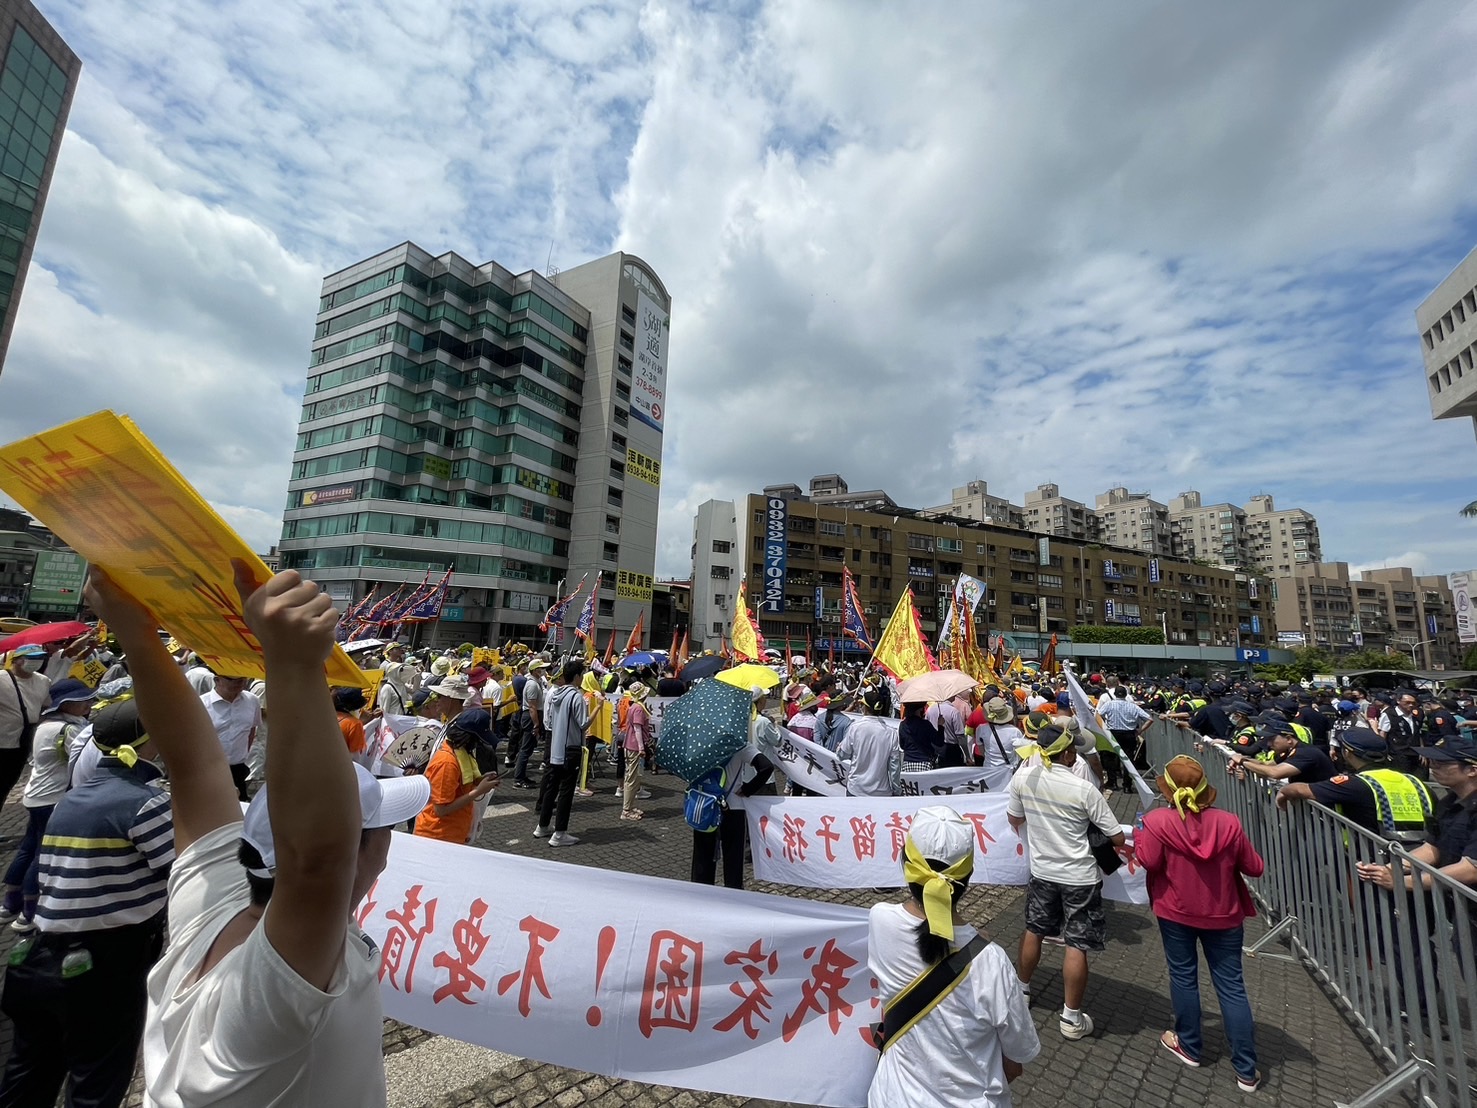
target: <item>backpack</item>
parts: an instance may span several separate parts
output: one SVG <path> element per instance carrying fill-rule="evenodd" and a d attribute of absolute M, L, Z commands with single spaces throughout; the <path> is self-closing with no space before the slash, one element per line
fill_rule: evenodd
<path fill-rule="evenodd" d="M 726 807 L 727 790 L 725 768 L 719 767 L 705 773 L 691 783 L 684 796 L 684 819 L 693 830 L 701 832 L 711 832 L 717 830 Z"/>

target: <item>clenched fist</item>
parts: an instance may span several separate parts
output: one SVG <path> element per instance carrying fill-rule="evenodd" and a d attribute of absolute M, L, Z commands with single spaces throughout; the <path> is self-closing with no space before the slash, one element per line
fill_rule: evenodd
<path fill-rule="evenodd" d="M 331 600 L 314 582 L 304 580 L 296 570 L 280 571 L 264 584 L 258 584 L 246 563 L 234 560 L 235 583 L 242 600 L 245 621 L 262 645 L 264 652 L 272 659 L 320 665 L 331 655 L 339 615 Z"/>

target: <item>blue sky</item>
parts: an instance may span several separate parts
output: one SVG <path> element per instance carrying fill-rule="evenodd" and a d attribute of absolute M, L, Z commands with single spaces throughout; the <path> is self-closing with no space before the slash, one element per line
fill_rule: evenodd
<path fill-rule="evenodd" d="M 801 0 L 767 3 L 402 2 L 97 4 L 41 0 L 85 65 L 0 391 L 0 438 L 17 437 L 103 406 L 128 411 L 256 546 L 277 536 L 320 277 L 404 239 L 517 270 L 571 265 L 620 247 L 649 260 L 675 295 L 659 573 L 683 573 L 695 505 L 828 471 L 922 507 L 972 478 L 1013 499 L 1049 480 L 1080 501 L 1121 483 L 1165 500 L 1193 487 L 1210 503 L 1264 492 L 1319 515 L 1326 557 L 1440 573 L 1477 564 L 1477 535 L 1456 509 L 1477 496 L 1477 447 L 1469 424 L 1430 421 L 1413 308 L 1477 242 L 1476 10 L 1460 3 L 1305 0 L 1301 3 L 956 5 Z"/>

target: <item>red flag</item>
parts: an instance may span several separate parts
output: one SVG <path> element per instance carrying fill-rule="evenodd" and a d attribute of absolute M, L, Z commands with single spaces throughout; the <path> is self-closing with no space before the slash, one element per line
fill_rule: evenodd
<path fill-rule="evenodd" d="M 689 634 L 685 631 L 682 636 L 681 644 L 675 659 L 680 661 L 680 665 L 685 665 L 689 659 Z"/>
<path fill-rule="evenodd" d="M 731 656 L 727 640 L 726 635 L 720 634 L 720 656 L 726 660 L 730 660 Z"/>
<path fill-rule="evenodd" d="M 644 610 L 638 615 L 638 619 L 628 638 L 625 649 L 625 655 L 628 656 L 641 650 L 644 627 Z"/>
<path fill-rule="evenodd" d="M 607 649 L 603 661 L 604 666 L 608 669 L 613 668 L 615 661 L 615 655 L 616 629 L 612 628 L 608 642 Z"/>
<path fill-rule="evenodd" d="M 1039 669 L 1042 674 L 1052 676 L 1059 672 L 1060 666 L 1056 659 L 1056 652 L 1058 644 L 1058 635 L 1053 632 L 1048 646 L 1042 657 Z"/>
<path fill-rule="evenodd" d="M 806 642 L 806 656 L 807 664 L 811 666 L 816 666 L 816 661 L 814 655 L 813 640 L 811 630 L 807 625 Z"/>
<path fill-rule="evenodd" d="M 833 634 L 828 640 L 828 667 L 833 673 L 835 668 L 835 638 Z"/>

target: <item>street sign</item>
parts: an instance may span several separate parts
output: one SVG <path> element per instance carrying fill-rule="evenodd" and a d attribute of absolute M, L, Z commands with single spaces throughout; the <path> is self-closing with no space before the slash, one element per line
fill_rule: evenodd
<path fill-rule="evenodd" d="M 71 551 L 39 551 L 36 556 L 28 605 L 31 611 L 62 612 L 72 613 L 78 610 L 82 602 L 82 589 L 86 578 L 87 564 L 81 555 Z"/>
<path fill-rule="evenodd" d="M 1270 650 L 1263 648 L 1238 648 L 1237 653 L 1238 661 L 1264 664 L 1270 662 Z"/>

